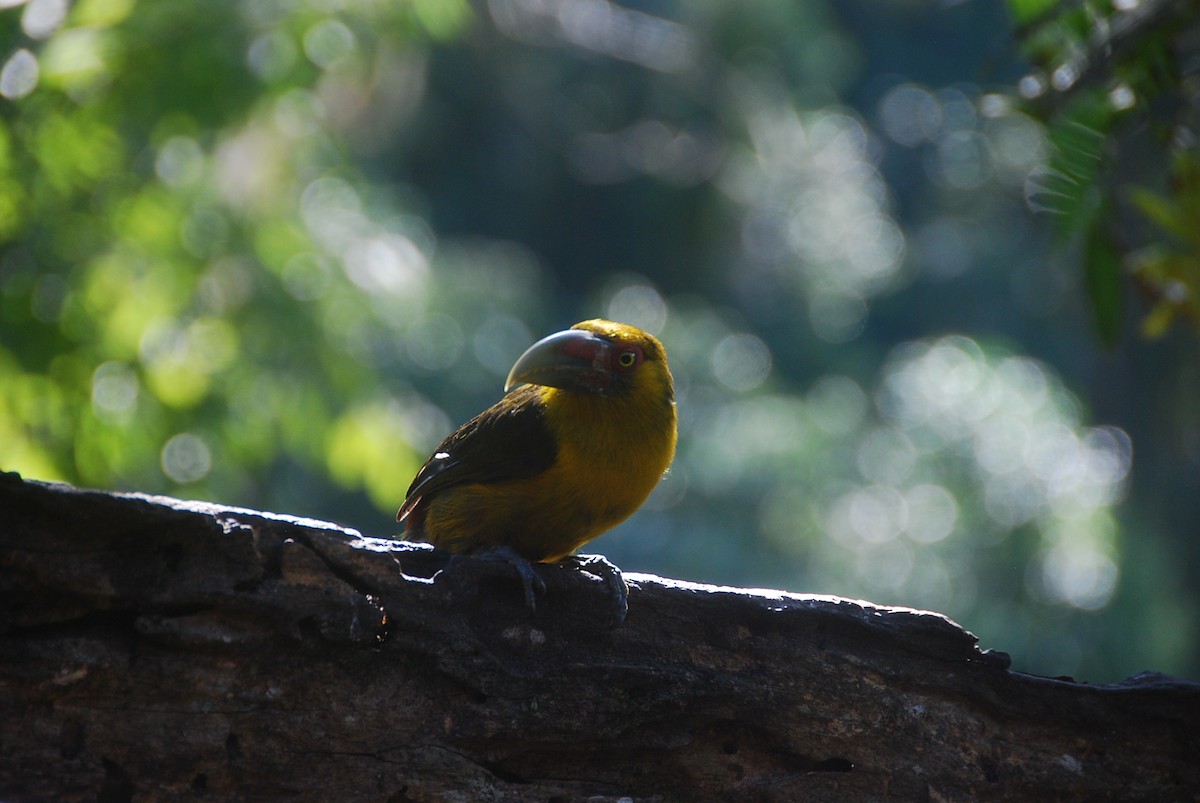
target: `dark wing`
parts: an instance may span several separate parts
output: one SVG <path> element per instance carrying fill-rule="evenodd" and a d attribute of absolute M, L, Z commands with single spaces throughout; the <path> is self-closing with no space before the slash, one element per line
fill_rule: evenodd
<path fill-rule="evenodd" d="M 486 483 L 531 477 L 549 468 L 558 454 L 555 441 L 545 421 L 539 387 L 522 386 L 463 425 L 443 441 L 417 474 L 396 517 L 402 522 L 421 501 L 451 486 L 466 483 Z"/>

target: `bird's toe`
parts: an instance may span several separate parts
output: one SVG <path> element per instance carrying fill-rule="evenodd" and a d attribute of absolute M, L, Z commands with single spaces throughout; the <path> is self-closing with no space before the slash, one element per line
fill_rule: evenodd
<path fill-rule="evenodd" d="M 560 565 L 572 567 L 597 577 L 605 583 L 609 590 L 612 601 L 613 626 L 620 625 L 625 619 L 628 609 L 628 585 L 620 569 L 602 555 L 595 554 L 591 555 L 572 555 L 560 562 Z"/>

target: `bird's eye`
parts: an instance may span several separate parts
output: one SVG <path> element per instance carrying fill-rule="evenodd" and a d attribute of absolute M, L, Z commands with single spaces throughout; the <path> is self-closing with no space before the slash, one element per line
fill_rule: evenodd
<path fill-rule="evenodd" d="M 620 353 L 617 357 L 617 362 L 620 367 L 624 369 L 631 369 L 636 365 L 638 356 L 637 353 L 631 350 L 627 350 Z"/>

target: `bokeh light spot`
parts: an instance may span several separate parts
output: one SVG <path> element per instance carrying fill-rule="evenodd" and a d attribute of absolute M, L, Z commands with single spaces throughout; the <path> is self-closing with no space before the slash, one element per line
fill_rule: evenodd
<path fill-rule="evenodd" d="M 922 544 L 932 544 L 943 540 L 953 532 L 958 520 L 959 509 L 954 497 L 942 485 L 922 484 L 909 489 L 905 494 L 908 516 L 906 531 L 912 540 Z"/>
<path fill-rule="evenodd" d="M 1050 83 L 1053 88 L 1060 92 L 1064 92 L 1070 89 L 1080 77 L 1079 66 L 1069 61 L 1057 67 L 1051 74 Z"/>
<path fill-rule="evenodd" d="M 835 375 L 821 378 L 812 388 L 807 397 L 814 423 L 827 432 L 835 434 L 845 434 L 857 428 L 865 416 L 868 402 L 866 396 L 859 385 L 848 377 Z"/>
<path fill-rule="evenodd" d="M 821 340 L 831 344 L 847 343 L 857 338 L 864 329 L 868 312 L 867 305 L 861 296 L 852 293 L 832 292 L 816 292 L 809 301 L 809 321 L 813 331 Z"/>
<path fill-rule="evenodd" d="M 260 79 L 270 82 L 281 80 L 295 64 L 299 51 L 293 39 L 287 32 L 278 29 L 259 36 L 251 44 L 247 51 L 247 63 L 251 69 Z"/>
<path fill-rule="evenodd" d="M 184 432 L 174 436 L 167 441 L 161 452 L 161 466 L 165 475 L 175 482 L 181 484 L 193 483 L 201 480 L 208 475 L 212 467 L 212 457 L 210 449 L 203 439 L 192 433 Z"/>
<path fill-rule="evenodd" d="M 1004 530 L 1012 530 L 1033 520 L 1041 509 L 1045 501 L 1041 488 L 1024 475 L 1017 474 L 991 480 L 984 486 L 984 505 L 986 512 L 995 524 Z"/>
<path fill-rule="evenodd" d="M 310 27 L 303 37 L 303 47 L 306 55 L 312 63 L 323 69 L 331 69 L 353 52 L 357 44 L 354 34 L 344 23 L 334 19 L 326 19 Z"/>
<path fill-rule="evenodd" d="M 910 476 L 919 454 L 906 434 L 890 426 L 876 428 L 860 441 L 857 453 L 857 463 L 860 473 L 867 479 L 876 483 L 891 485 L 900 485 Z"/>
<path fill-rule="evenodd" d="M 906 528 L 908 517 L 907 504 L 904 498 L 896 489 L 889 486 L 872 485 L 847 492 L 833 503 L 828 522 L 828 531 L 833 538 L 847 548 L 856 549 L 865 546 L 875 546 L 895 539 Z"/>
<path fill-rule="evenodd" d="M 1038 124 L 1025 115 L 1016 112 L 988 121 L 987 132 L 996 161 L 1001 166 L 1011 171 L 1014 178 L 1023 179 L 1031 169 L 1044 162 L 1047 154 L 1047 147 L 1044 133 Z"/>
<path fill-rule="evenodd" d="M 565 0 L 549 3 L 536 0 L 489 0 L 488 9 L 498 29 L 506 35 L 521 41 L 544 43 L 558 39 L 588 50 L 663 72 L 680 72 L 693 62 L 696 46 L 690 31 L 678 23 L 603 0 Z"/>
<path fill-rule="evenodd" d="M 856 561 L 856 573 L 867 584 L 875 588 L 891 591 L 903 587 L 912 573 L 915 559 L 912 547 L 903 541 L 891 541 L 873 546 L 870 550 L 863 550 L 858 553 Z"/>
<path fill-rule="evenodd" d="M 476 358 L 495 375 L 501 377 L 506 376 L 516 359 L 534 340 L 528 328 L 518 318 L 505 314 L 493 314 L 482 321 L 472 337 L 472 346 Z"/>
<path fill-rule="evenodd" d="M 346 180 L 333 176 L 324 176 L 313 181 L 305 189 L 301 197 L 300 210 L 306 226 L 316 238 L 332 251 L 340 250 L 355 239 L 362 222 L 362 202 L 356 190 Z"/>
<path fill-rule="evenodd" d="M 1113 109 L 1120 111 L 1125 111 L 1135 106 L 1137 102 L 1137 95 L 1129 85 L 1122 82 L 1113 87 L 1108 94 L 1108 100 Z"/>
<path fill-rule="evenodd" d="M 0 69 L 0 95 L 10 100 L 18 100 L 27 96 L 35 90 L 38 84 L 40 68 L 36 56 L 29 50 L 22 48 L 12 54 Z"/>
<path fill-rule="evenodd" d="M 405 330 L 404 340 L 408 356 L 419 366 L 430 371 L 440 371 L 450 367 L 460 358 L 465 339 L 461 327 L 452 317 L 439 313 L 432 313 L 419 318 Z"/>
<path fill-rule="evenodd" d="M 765 381 L 770 372 L 772 361 L 770 351 L 764 342 L 756 336 L 746 333 L 729 334 L 718 342 L 712 353 L 711 364 L 714 376 L 719 383 L 736 392 L 745 392 L 758 387 Z"/>
<path fill-rule="evenodd" d="M 193 138 L 178 136 L 170 139 L 160 148 L 155 163 L 156 173 L 163 182 L 173 187 L 180 187 L 193 184 L 202 177 L 204 170 L 204 153 Z"/>
<path fill-rule="evenodd" d="M 1085 610 L 1097 610 L 1106 606 L 1110 601 L 1115 590 L 1118 577 L 1118 568 L 1111 558 L 1088 545 L 1059 544 L 1043 558 L 1041 576 L 1045 592 L 1054 600 Z"/>
<path fill-rule="evenodd" d="M 991 172 L 989 151 L 987 141 L 975 131 L 952 131 L 937 141 L 936 156 L 930 173 L 933 179 L 953 189 L 964 190 L 976 188 L 989 178 Z"/>
<path fill-rule="evenodd" d="M 68 0 L 29 0 L 22 15 L 21 22 L 22 30 L 30 37 L 34 39 L 45 39 L 51 36 L 57 30 L 64 20 L 69 9 Z"/>
<path fill-rule="evenodd" d="M 125 423 L 132 419 L 135 412 L 139 393 L 139 384 L 135 372 L 125 363 L 110 361 L 102 364 L 94 371 L 92 381 L 92 408 L 97 417 L 111 423 Z"/>
<path fill-rule="evenodd" d="M 1003 475 L 1016 471 L 1024 466 L 1031 435 L 1028 424 L 1019 416 L 1003 414 L 990 418 L 981 424 L 975 435 L 974 442 L 974 455 L 977 462 L 984 470 L 994 475 Z"/>
<path fill-rule="evenodd" d="M 911 148 L 933 139 L 941 129 L 943 121 L 942 107 L 933 94 L 924 88 L 911 84 L 902 84 L 889 91 L 880 102 L 878 110 L 882 127 L 886 135 L 898 144 Z"/>
<path fill-rule="evenodd" d="M 609 319 L 633 325 L 655 334 L 660 333 L 666 324 L 668 312 L 666 303 L 659 292 L 654 287 L 644 283 L 627 284 L 615 292 L 607 306 L 607 312 Z"/>
<path fill-rule="evenodd" d="M 346 253 L 344 262 L 346 274 L 358 287 L 369 293 L 386 293 L 411 299 L 422 295 L 429 273 L 428 260 L 412 240 L 402 235 L 388 233 L 353 244 Z"/>

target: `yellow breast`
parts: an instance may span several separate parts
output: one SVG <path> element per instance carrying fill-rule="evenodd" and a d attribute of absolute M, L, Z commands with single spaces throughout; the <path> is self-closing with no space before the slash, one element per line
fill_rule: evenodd
<path fill-rule="evenodd" d="M 435 544 L 457 551 L 509 545 L 533 561 L 556 562 L 630 516 L 647 498 L 670 465 L 677 441 L 676 411 L 668 371 L 663 378 L 642 384 L 630 393 L 614 397 L 542 388 L 547 421 L 557 444 L 557 458 L 550 468 L 532 478 L 487 484 L 475 483 L 452 487 L 429 502 L 428 537 Z"/>

